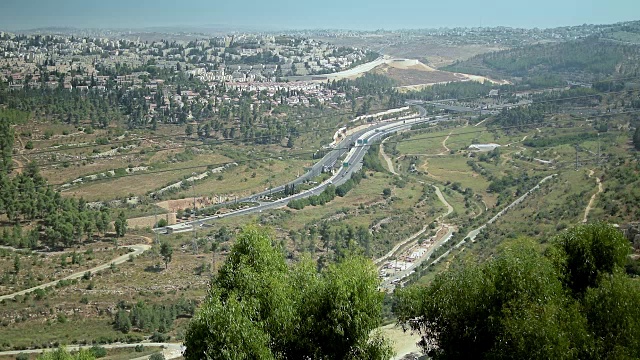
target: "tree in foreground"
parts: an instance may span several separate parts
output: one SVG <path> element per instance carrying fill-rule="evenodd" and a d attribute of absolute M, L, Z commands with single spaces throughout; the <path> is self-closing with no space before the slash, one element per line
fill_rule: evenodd
<path fill-rule="evenodd" d="M 400 324 L 422 335 L 421 347 L 434 359 L 455 359 L 478 358 L 507 359 L 515 358 L 536 359 L 633 358 L 640 352 L 640 289 L 639 284 L 623 274 L 622 268 L 629 244 L 618 231 L 608 225 L 596 224 L 576 227 L 557 237 L 544 255 L 532 242 L 518 241 L 502 249 L 496 257 L 480 265 L 466 265 L 459 269 L 443 273 L 428 287 L 411 287 L 400 292 L 395 310 Z"/>
<path fill-rule="evenodd" d="M 294 266 L 287 266 L 282 249 L 275 246 L 267 231 L 254 227 L 247 227 L 238 237 L 227 260 L 212 283 L 207 298 L 190 323 L 185 340 L 186 349 L 185 359 L 194 359 L 389 359 L 393 353 L 389 344 L 379 333 L 371 333 L 381 324 L 382 294 L 377 290 L 378 280 L 374 265 L 365 259 L 354 258 L 329 266 L 319 274 L 311 260 L 306 259 Z"/>

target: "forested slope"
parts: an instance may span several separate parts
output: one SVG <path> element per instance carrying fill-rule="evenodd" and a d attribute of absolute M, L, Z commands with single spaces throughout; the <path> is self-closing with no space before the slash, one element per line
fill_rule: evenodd
<path fill-rule="evenodd" d="M 596 79 L 605 77 L 636 76 L 640 67 L 640 46 L 613 41 L 599 37 L 591 37 L 568 42 L 533 45 L 480 55 L 474 57 L 466 61 L 458 62 L 449 66 L 444 70 L 476 74 L 500 78 L 522 78 L 526 80 L 539 81 L 546 78 L 548 82 L 567 80 L 578 81 L 592 81 Z"/>

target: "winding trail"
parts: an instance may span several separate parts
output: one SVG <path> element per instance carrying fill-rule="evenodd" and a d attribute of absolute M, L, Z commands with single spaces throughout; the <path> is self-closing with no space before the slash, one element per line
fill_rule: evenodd
<path fill-rule="evenodd" d="M 585 210 L 584 216 L 582 222 L 585 223 L 587 222 L 588 216 L 590 212 L 593 208 L 593 205 L 597 195 L 603 192 L 603 186 L 601 181 L 600 178 L 596 177 L 596 181 L 598 186 L 598 191 L 592 195 L 588 204 Z M 594 170 L 590 170 L 589 177 L 590 179 L 594 174 Z"/>
<path fill-rule="evenodd" d="M 447 202 L 443 195 L 441 191 L 437 186 L 433 185 L 431 185 L 435 188 L 437 197 L 447 208 L 447 212 L 443 215 L 442 215 L 437 219 L 441 219 L 451 214 L 454 210 L 452 206 Z"/>
<path fill-rule="evenodd" d="M 12 158 L 12 161 L 17 165 L 14 169 L 14 172 L 15 170 L 17 174 L 21 174 L 22 172 L 23 167 L 24 169 L 24 164 L 20 161 L 14 158 Z"/>
<path fill-rule="evenodd" d="M 22 157 L 24 161 L 28 162 L 29 161 L 23 153 L 23 149 L 25 149 L 25 146 L 20 135 L 16 135 L 16 140 L 17 138 L 19 145 L 20 143 L 20 149 L 18 149 L 17 154 L 21 156 Z M 12 157 L 12 161 L 16 163 L 17 165 L 18 166 L 14 169 L 16 173 L 21 174 L 23 170 L 24 166 L 24 162 L 19 160 L 14 157 Z"/>
<path fill-rule="evenodd" d="M 471 242 L 475 242 L 475 239 L 481 231 L 485 229 L 487 225 L 491 224 L 508 211 L 513 207 L 521 203 L 534 191 L 538 189 L 545 182 L 557 176 L 557 174 L 553 174 L 544 178 L 536 185 L 528 191 L 523 195 L 510 204 L 504 208 L 497 214 L 489 220 L 484 224 L 477 228 L 471 231 L 458 243 L 451 249 L 448 250 L 433 261 L 431 264 L 435 264 L 438 263 L 449 255 L 453 249 L 458 249 L 462 247 L 468 240 Z M 463 251 L 464 247 L 460 250 Z"/>
<path fill-rule="evenodd" d="M 446 145 L 446 143 L 452 133 L 451 131 L 447 136 L 447 137 L 444 138 L 442 142 L 442 146 L 444 147 L 445 151 L 437 155 L 444 155 L 449 152 L 450 152 L 450 147 L 449 149 Z"/>
<path fill-rule="evenodd" d="M 387 155 L 384 149 L 384 145 L 385 141 L 390 138 L 385 138 L 381 143 L 381 145 L 379 151 L 382 156 L 386 162 L 390 172 L 395 175 L 400 175 L 395 171 L 392 159 Z"/>
<path fill-rule="evenodd" d="M 27 294 L 38 289 L 45 289 L 51 287 L 55 287 L 61 280 L 68 280 L 79 279 L 87 272 L 96 273 L 109 268 L 112 264 L 119 265 L 129 260 L 130 256 L 136 257 L 137 256 L 152 248 L 147 244 L 137 244 L 133 245 L 121 246 L 135 250 L 133 251 L 118 257 L 106 263 L 93 268 L 74 273 L 63 278 L 20 291 L 10 294 L 0 296 L 0 301 L 15 298 L 15 296 Z M 151 243 L 152 239 L 144 236 L 140 236 Z"/>

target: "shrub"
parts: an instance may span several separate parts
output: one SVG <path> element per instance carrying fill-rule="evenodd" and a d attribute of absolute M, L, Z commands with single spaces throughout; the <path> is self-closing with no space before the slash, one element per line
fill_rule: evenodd
<path fill-rule="evenodd" d="M 164 354 L 162 353 L 155 353 L 149 357 L 149 360 L 165 360 Z"/>
<path fill-rule="evenodd" d="M 171 337 L 163 333 L 156 331 L 155 331 L 151 337 L 151 340 L 154 342 L 165 342 L 169 340 L 170 338 Z"/>
<path fill-rule="evenodd" d="M 107 355 L 107 351 L 104 347 L 96 345 L 95 345 L 90 348 L 90 352 L 97 358 L 101 358 L 106 356 Z"/>
<path fill-rule="evenodd" d="M 35 300 L 39 300 L 43 299 L 46 295 L 46 294 L 45 290 L 41 289 L 37 289 L 33 292 L 35 295 Z"/>

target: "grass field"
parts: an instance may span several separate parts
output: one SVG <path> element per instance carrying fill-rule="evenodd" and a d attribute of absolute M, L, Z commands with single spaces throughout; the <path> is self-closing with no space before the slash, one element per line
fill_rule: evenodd
<path fill-rule="evenodd" d="M 472 144 L 495 143 L 504 146 L 520 142 L 525 136 L 529 137 L 536 133 L 536 129 L 532 129 L 512 134 L 508 134 L 500 130 L 493 130 L 483 126 L 478 127 L 472 126 L 459 126 L 454 128 L 441 129 L 435 128 L 431 131 L 409 135 L 408 137 L 400 139 L 394 137 L 391 141 L 400 141 L 396 147 L 400 153 L 405 154 L 435 155 L 448 153 L 447 148 L 454 151 L 463 150 L 467 149 Z"/>

